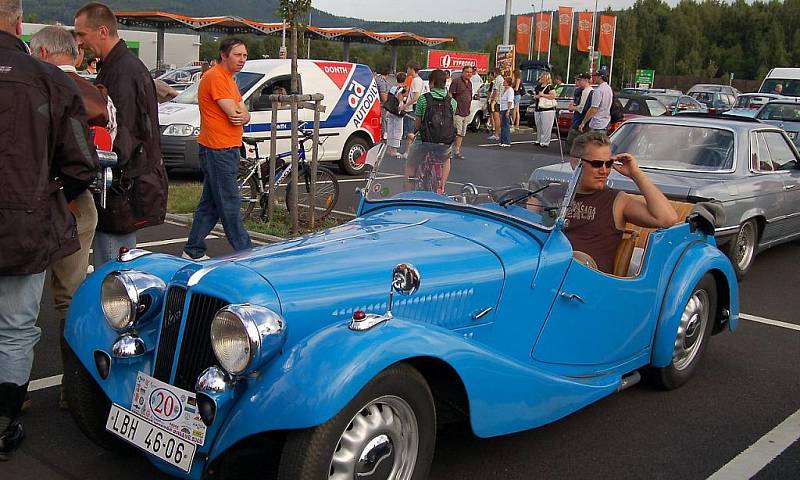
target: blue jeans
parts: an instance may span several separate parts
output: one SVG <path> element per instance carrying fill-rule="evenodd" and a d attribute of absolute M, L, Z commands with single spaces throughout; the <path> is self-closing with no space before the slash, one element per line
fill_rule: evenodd
<path fill-rule="evenodd" d="M 23 385 L 28 382 L 34 357 L 34 347 L 41 337 L 41 329 L 36 325 L 39 313 L 46 272 L 36 274 L 16 276 L 0 276 L 0 383 L 12 383 L 18 385 Z"/>
<path fill-rule="evenodd" d="M 199 258 L 206 254 L 207 247 L 205 238 L 213 229 L 217 222 L 221 220 L 228 241 L 235 251 L 241 251 L 252 247 L 250 238 L 241 218 L 241 198 L 236 180 L 239 171 L 240 159 L 238 147 L 223 149 L 211 149 L 200 145 L 199 150 L 200 167 L 204 175 L 202 195 L 195 212 L 190 234 L 184 250 L 191 258 Z"/>
<path fill-rule="evenodd" d="M 511 144 L 510 129 L 510 110 L 500 110 L 501 127 L 500 144 Z"/>
<path fill-rule="evenodd" d="M 96 232 L 92 243 L 93 257 L 92 263 L 96 269 L 109 261 L 114 261 L 118 259 L 120 247 L 125 247 L 132 250 L 136 245 L 136 232 L 125 234 L 115 234 L 97 231 Z"/>

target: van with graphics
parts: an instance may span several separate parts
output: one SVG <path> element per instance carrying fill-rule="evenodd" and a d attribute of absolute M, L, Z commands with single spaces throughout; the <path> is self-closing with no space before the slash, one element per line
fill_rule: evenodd
<path fill-rule="evenodd" d="M 357 163 L 358 158 L 380 140 L 380 103 L 373 72 L 365 65 L 343 62 L 308 60 L 298 60 L 299 90 L 303 94 L 322 93 L 325 110 L 320 116 L 320 133 L 323 143 L 319 150 L 320 161 L 337 161 L 345 172 L 354 176 L 363 170 L 363 166 Z M 171 101 L 158 106 L 164 164 L 168 168 L 199 168 L 197 137 L 200 121 L 197 93 L 197 83 Z M 290 92 L 290 61 L 277 59 L 249 60 L 235 78 L 243 99 L 251 113 L 251 122 L 244 126 L 244 135 L 268 140 L 270 136 L 272 106 L 266 97 L 280 89 Z M 284 109 L 277 112 L 277 153 L 289 151 L 291 126 L 290 110 Z M 312 110 L 300 109 L 298 113 L 299 121 L 311 129 L 314 114 Z M 269 141 L 260 145 L 260 154 L 269 157 Z"/>

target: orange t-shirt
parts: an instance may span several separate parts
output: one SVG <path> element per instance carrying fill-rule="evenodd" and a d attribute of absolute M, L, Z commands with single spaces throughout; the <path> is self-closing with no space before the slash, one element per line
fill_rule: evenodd
<path fill-rule="evenodd" d="M 223 99 L 230 99 L 238 104 L 242 99 L 238 87 L 232 75 L 220 65 L 216 65 L 207 71 L 201 78 L 198 91 L 198 99 L 201 118 L 200 132 L 198 136 L 198 143 L 208 148 L 219 149 L 237 147 L 242 144 L 243 127 L 234 125 L 229 120 L 227 115 L 218 104 L 217 101 Z"/>

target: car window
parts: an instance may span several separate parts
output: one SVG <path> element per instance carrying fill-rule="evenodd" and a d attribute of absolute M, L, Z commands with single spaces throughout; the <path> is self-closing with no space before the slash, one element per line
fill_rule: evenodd
<path fill-rule="evenodd" d="M 273 78 L 269 80 L 255 90 L 248 100 L 248 104 L 250 111 L 266 111 L 271 109 L 271 104 L 257 100 L 263 95 L 276 94 L 288 94 L 291 90 L 291 77 L 288 75 Z M 302 82 L 298 77 L 298 87 L 301 94 L 302 92 Z"/>
<path fill-rule="evenodd" d="M 773 166 L 776 170 L 793 167 L 796 160 L 794 153 L 788 143 L 787 139 L 780 132 L 762 132 L 763 136 L 766 142 L 772 161 Z"/>
<path fill-rule="evenodd" d="M 243 97 L 263 76 L 263 74 L 254 73 L 252 72 L 240 72 L 233 76 L 239 88 L 240 93 Z M 201 82 L 196 82 L 183 91 L 171 101 L 178 103 L 187 104 L 197 104 L 199 99 L 197 99 L 199 84 Z"/>
<path fill-rule="evenodd" d="M 623 112 L 633 114 L 643 114 L 643 107 L 639 101 L 634 99 L 629 99 L 624 106 Z"/>
<path fill-rule="evenodd" d="M 763 120 L 768 120 L 788 122 L 800 122 L 800 104 L 771 103 L 764 106 L 758 113 L 757 118 Z"/>
<path fill-rule="evenodd" d="M 431 70 L 421 70 L 417 72 L 418 76 L 424 81 L 428 81 L 430 74 L 433 71 Z"/>
<path fill-rule="evenodd" d="M 649 109 L 651 116 L 658 116 L 662 115 L 666 113 L 666 107 L 662 103 L 657 100 L 646 100 L 647 105 Z"/>
<path fill-rule="evenodd" d="M 781 79 L 774 78 L 765 80 L 759 92 L 762 93 L 772 93 L 776 85 L 780 83 L 783 86 L 782 95 L 787 96 L 800 96 L 800 80 L 796 79 Z"/>
<path fill-rule="evenodd" d="M 694 92 L 689 95 L 696 99 L 696 100 L 707 105 L 712 104 L 714 99 L 714 94 L 709 92 Z"/>
<path fill-rule="evenodd" d="M 751 135 L 753 139 L 751 147 L 754 150 L 751 158 L 751 170 L 761 172 L 773 171 L 776 169 L 772 162 L 771 157 L 764 138 L 762 132 L 755 132 Z"/>

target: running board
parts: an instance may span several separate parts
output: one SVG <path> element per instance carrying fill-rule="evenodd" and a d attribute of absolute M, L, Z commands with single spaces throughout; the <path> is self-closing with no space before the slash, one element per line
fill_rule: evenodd
<path fill-rule="evenodd" d="M 641 381 L 641 375 L 638 371 L 634 371 L 634 372 L 622 378 L 620 384 L 617 389 L 617 392 L 619 392 L 635 385 Z"/>

